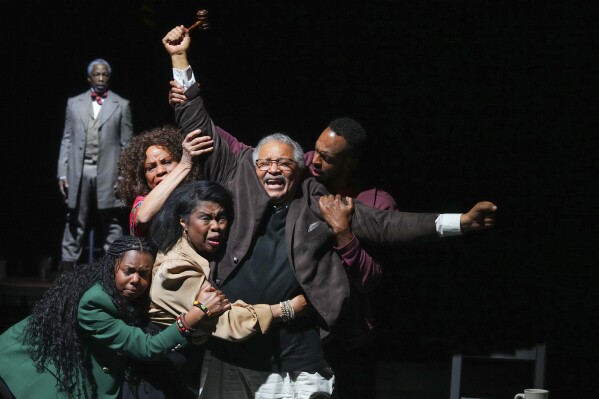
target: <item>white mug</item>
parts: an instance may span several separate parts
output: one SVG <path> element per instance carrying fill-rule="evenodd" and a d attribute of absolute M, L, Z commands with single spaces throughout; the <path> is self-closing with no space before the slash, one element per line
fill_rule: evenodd
<path fill-rule="evenodd" d="M 520 393 L 515 395 L 514 399 L 548 399 L 549 393 L 549 391 L 542 389 L 526 389 L 525 388 L 524 393 Z"/>

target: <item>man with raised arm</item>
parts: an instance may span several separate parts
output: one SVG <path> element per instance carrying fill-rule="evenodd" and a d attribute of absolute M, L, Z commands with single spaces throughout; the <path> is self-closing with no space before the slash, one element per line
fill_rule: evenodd
<path fill-rule="evenodd" d="M 300 179 L 304 166 L 302 149 L 296 142 L 281 134 L 270 135 L 262 139 L 253 151 L 247 147 L 235 155 L 215 132 L 216 128 L 205 109 L 186 55 L 190 40 L 185 27 L 176 27 L 165 36 L 163 43 L 172 60 L 174 77 L 185 87 L 188 101 L 176 107 L 176 119 L 183 135 L 197 128 L 214 139 L 214 151 L 202 162 L 206 178 L 219 182 L 232 190 L 234 202 L 234 217 L 227 246 L 221 259 L 211 266 L 211 280 L 232 300 L 257 301 L 280 300 L 282 309 L 287 307 L 283 301 L 292 293 L 303 292 L 315 310 L 309 317 L 295 317 L 292 313 L 287 315 L 287 323 L 265 335 L 238 343 L 230 343 L 212 339 L 212 357 L 206 368 L 205 382 L 201 398 L 282 398 L 285 392 L 302 398 L 319 393 L 332 393 L 334 378 L 324 359 L 319 335 L 334 331 L 336 321 L 346 306 L 349 293 L 349 283 L 340 258 L 334 251 L 335 234 L 323 218 L 319 203 L 329 194 L 324 186 L 311 177 Z M 353 234 L 361 240 L 382 245 L 395 245 L 412 240 L 459 234 L 472 230 L 481 230 L 494 225 L 496 206 L 489 202 L 479 202 L 466 214 L 420 214 L 379 210 L 351 201 L 347 204 L 335 198 L 327 206 L 331 211 L 352 209 L 351 222 Z"/>

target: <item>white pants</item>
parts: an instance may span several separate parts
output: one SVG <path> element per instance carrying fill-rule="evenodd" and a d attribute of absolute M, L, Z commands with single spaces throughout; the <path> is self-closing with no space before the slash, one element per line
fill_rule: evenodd
<path fill-rule="evenodd" d="M 200 399 L 312 399 L 320 399 L 329 398 L 333 391 L 335 379 L 331 369 L 314 371 L 274 372 L 256 371 L 232 365 L 214 357 L 207 352 L 204 359 L 200 392 Z"/>

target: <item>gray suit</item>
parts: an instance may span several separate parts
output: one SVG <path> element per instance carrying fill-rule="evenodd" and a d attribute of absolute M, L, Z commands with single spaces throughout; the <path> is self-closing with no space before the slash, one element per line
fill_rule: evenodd
<path fill-rule="evenodd" d="M 62 260 L 76 262 L 81 254 L 83 236 L 88 226 L 88 215 L 95 205 L 100 212 L 100 227 L 108 245 L 123 233 L 115 213 L 115 209 L 123 205 L 116 197 L 115 192 L 117 165 L 121 152 L 133 135 L 131 113 L 128 101 L 110 90 L 103 102 L 100 112 L 97 117 L 96 126 L 98 130 L 98 149 L 97 160 L 93 162 L 84 162 L 88 127 L 92 110 L 92 100 L 89 90 L 67 100 L 65 123 L 58 162 L 57 177 L 66 177 L 69 185 L 66 203 L 69 209 L 68 219 L 63 240 Z"/>

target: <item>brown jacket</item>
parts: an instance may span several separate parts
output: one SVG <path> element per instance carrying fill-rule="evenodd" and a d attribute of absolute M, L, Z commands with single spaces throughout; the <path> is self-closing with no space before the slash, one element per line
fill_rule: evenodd
<path fill-rule="evenodd" d="M 214 151 L 204 160 L 204 174 L 207 179 L 221 183 L 232 192 L 234 203 L 234 217 L 224 255 L 212 268 L 211 280 L 217 285 L 222 285 L 243 262 L 250 250 L 261 221 L 269 207 L 270 199 L 256 175 L 251 148 L 245 148 L 237 155 L 233 154 L 227 144 L 215 133 L 216 128 L 205 109 L 199 93 L 199 86 L 195 85 L 186 90 L 187 102 L 176 107 L 176 118 L 183 136 L 197 128 L 214 139 Z M 304 180 L 289 208 L 285 227 L 287 253 L 297 279 L 311 304 L 321 317 L 321 327 L 328 332 L 332 329 L 346 305 L 349 294 L 349 283 L 341 260 L 334 250 L 334 235 L 320 213 L 318 199 L 329 192 L 312 177 Z M 386 245 L 395 245 L 414 239 L 437 237 L 435 226 L 436 214 L 420 214 L 379 210 L 356 203 L 352 223 L 352 228 L 356 236 L 363 241 Z"/>

